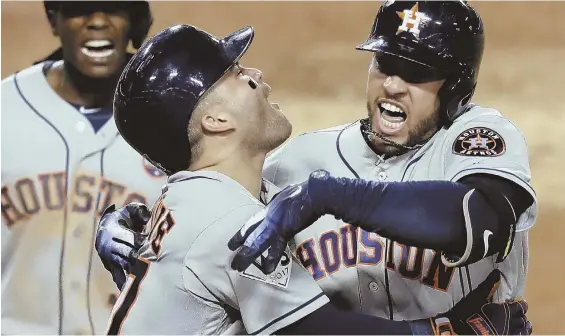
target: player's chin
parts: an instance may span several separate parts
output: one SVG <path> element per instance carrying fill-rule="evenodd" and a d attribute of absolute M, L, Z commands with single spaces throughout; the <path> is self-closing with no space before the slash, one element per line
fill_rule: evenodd
<path fill-rule="evenodd" d="M 273 120 L 273 124 L 268 128 L 268 135 L 270 139 L 270 144 L 271 150 L 275 149 L 286 141 L 291 136 L 292 132 L 292 125 L 288 119 L 282 114 L 280 117 Z"/>
<path fill-rule="evenodd" d="M 111 57 L 111 59 L 99 60 L 94 60 L 86 58 L 81 57 L 78 61 L 78 69 L 84 76 L 92 78 L 101 79 L 109 78 L 114 77 L 119 74 L 125 61 L 126 60 L 119 57 Z"/>
<path fill-rule="evenodd" d="M 392 141 L 397 144 L 405 145 L 409 139 L 409 128 L 404 126 L 398 129 L 391 129 L 383 126 L 379 124 L 373 124 L 373 130 L 388 140 Z M 386 143 L 386 141 L 376 136 L 376 140 L 380 142 Z"/>

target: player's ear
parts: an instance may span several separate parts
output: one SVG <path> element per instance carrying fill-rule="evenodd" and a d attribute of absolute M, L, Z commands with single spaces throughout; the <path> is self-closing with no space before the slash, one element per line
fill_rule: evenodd
<path fill-rule="evenodd" d="M 57 25 L 56 26 L 57 21 L 57 17 L 58 15 L 57 11 L 53 10 L 48 10 L 47 12 L 47 16 L 48 20 L 52 33 L 54 36 L 58 36 Z"/>
<path fill-rule="evenodd" d="M 204 134 L 208 133 L 209 134 L 226 133 L 234 130 L 236 125 L 234 116 L 227 111 L 217 108 L 209 108 L 203 115 L 201 120 L 202 128 Z"/>

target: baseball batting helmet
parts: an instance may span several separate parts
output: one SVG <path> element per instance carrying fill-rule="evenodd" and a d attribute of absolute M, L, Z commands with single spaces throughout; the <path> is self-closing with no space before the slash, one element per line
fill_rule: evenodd
<path fill-rule="evenodd" d="M 409 60 L 424 66 L 411 77 L 421 75 L 421 79 L 442 78 L 447 79 L 439 93 L 441 107 L 446 124 L 451 122 L 465 111 L 475 89 L 484 47 L 484 36 L 482 20 L 477 12 L 465 1 L 386 1 L 380 8 L 374 21 L 371 33 L 366 41 L 359 45 L 356 49 L 394 56 Z M 393 69 L 388 75 L 397 75 Z"/>
<path fill-rule="evenodd" d="M 133 47 L 137 49 L 141 46 L 148 33 L 153 21 L 151 10 L 148 1 L 43 1 L 45 13 L 49 17 L 50 12 L 60 11 L 66 16 L 71 16 L 84 15 L 98 11 L 106 11 L 111 12 L 117 10 L 126 10 L 130 15 L 131 27 L 129 36 L 132 42 Z M 62 48 L 59 48 L 42 60 L 35 62 L 35 64 L 48 60 L 59 60 L 63 58 Z"/>
<path fill-rule="evenodd" d="M 152 37 L 139 49 L 126 66 L 118 82 L 114 97 L 114 116 L 118 129 L 122 136 L 129 144 L 154 165 L 169 175 L 188 168 L 191 158 L 188 128 L 190 118 L 202 96 L 239 60 L 249 47 L 254 37 L 254 29 L 250 26 L 240 29 L 221 40 L 193 26 L 187 25 L 178 25 L 166 29 Z"/>

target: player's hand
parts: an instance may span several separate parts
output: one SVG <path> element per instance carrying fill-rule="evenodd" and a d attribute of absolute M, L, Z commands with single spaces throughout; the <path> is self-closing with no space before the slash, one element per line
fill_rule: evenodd
<path fill-rule="evenodd" d="M 100 220 L 96 234 L 95 243 L 96 250 L 104 266 L 112 275 L 114 281 L 120 290 L 125 282 L 126 276 L 129 272 L 131 262 L 137 258 L 139 249 L 147 237 L 142 234 L 145 225 L 150 217 L 150 212 L 144 204 L 138 203 L 130 203 L 125 206 L 116 210 L 114 205 L 109 206 L 104 212 Z"/>
<path fill-rule="evenodd" d="M 262 271 L 266 274 L 272 273 L 276 268 L 284 252 L 288 242 L 298 233 L 314 223 L 324 212 L 315 204 L 309 194 L 310 188 L 309 183 L 314 175 L 319 178 L 316 174 L 330 174 L 324 171 L 315 171 L 307 182 L 288 186 L 276 195 L 267 206 L 265 210 L 250 219 L 230 240 L 228 244 L 229 249 L 234 251 L 239 248 L 231 263 L 232 270 L 243 271 L 256 259 L 268 249 L 268 254 L 261 262 Z"/>
<path fill-rule="evenodd" d="M 474 335 L 528 335 L 532 333 L 532 324 L 527 320 L 526 313 L 529 307 L 523 299 L 500 303 L 492 303 L 492 298 L 500 282 L 501 272 L 495 269 L 489 275 L 479 286 L 460 301 L 449 311 L 421 322 L 411 323 L 415 334 L 432 334 L 436 335 L 445 334 Z"/>

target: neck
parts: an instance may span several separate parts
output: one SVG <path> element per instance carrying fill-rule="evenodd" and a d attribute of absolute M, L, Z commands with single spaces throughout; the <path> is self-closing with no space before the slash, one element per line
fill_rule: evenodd
<path fill-rule="evenodd" d="M 203 165 L 196 163 L 188 170 L 213 170 L 229 177 L 239 183 L 255 197 L 259 199 L 262 183 L 262 173 L 264 162 L 266 157 L 266 153 L 262 153 L 251 155 L 246 154 L 248 153 L 233 153 L 223 161 L 210 165 Z"/>
<path fill-rule="evenodd" d="M 68 102 L 78 105 L 89 107 L 110 107 L 112 103 L 115 86 L 118 79 L 118 75 L 107 78 L 91 78 L 84 75 L 68 62 L 61 61 L 54 64 L 47 72 L 47 80 L 56 93 Z"/>

